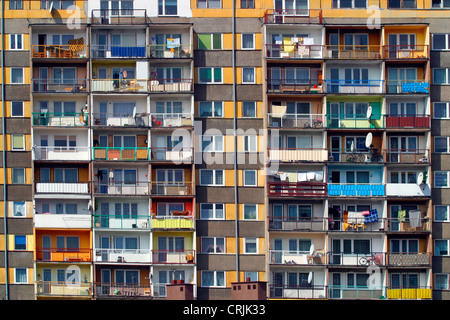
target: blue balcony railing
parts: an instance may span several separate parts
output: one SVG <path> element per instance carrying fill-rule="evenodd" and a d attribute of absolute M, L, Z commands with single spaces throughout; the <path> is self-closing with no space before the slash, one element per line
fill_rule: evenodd
<path fill-rule="evenodd" d="M 385 196 L 385 184 L 334 184 L 330 183 L 326 186 L 328 186 L 328 196 L 352 196 L 356 197 L 363 196 Z"/>

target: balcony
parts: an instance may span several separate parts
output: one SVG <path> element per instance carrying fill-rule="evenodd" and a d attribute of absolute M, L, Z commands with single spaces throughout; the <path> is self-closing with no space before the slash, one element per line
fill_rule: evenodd
<path fill-rule="evenodd" d="M 422 116 L 410 115 L 412 116 L 400 115 L 385 115 L 385 128 L 397 128 L 402 129 L 407 128 L 416 129 L 420 128 L 429 129 L 431 125 L 430 119 L 429 115 Z"/>
<path fill-rule="evenodd" d="M 384 80 L 324 80 L 326 87 L 326 92 L 334 94 L 379 94 L 384 93 Z"/>
<path fill-rule="evenodd" d="M 79 297 L 88 297 L 92 295 L 92 283 L 71 283 L 52 281 L 36 281 L 36 296 L 49 296 L 72 297 L 72 298 Z"/>
<path fill-rule="evenodd" d="M 193 58 L 192 44 L 154 44 L 149 46 L 150 58 L 157 59 L 182 59 Z"/>
<path fill-rule="evenodd" d="M 134 284 L 114 283 L 105 283 L 103 282 L 95 284 L 95 296 L 100 298 L 107 297 L 121 298 L 132 297 L 151 297 L 151 284 L 142 284 L 138 283 Z"/>
<path fill-rule="evenodd" d="M 322 81 L 315 79 L 311 79 L 297 80 L 297 81 L 290 79 L 267 79 L 267 89 L 268 93 L 280 93 L 303 94 L 322 94 L 324 91 L 322 87 Z"/>
<path fill-rule="evenodd" d="M 101 195 L 128 195 L 130 196 L 149 195 L 150 187 L 150 183 L 147 181 L 136 181 L 132 182 L 120 181 L 96 181 L 94 184 L 94 193 Z"/>
<path fill-rule="evenodd" d="M 193 195 L 194 188 L 193 183 L 189 181 L 177 182 L 154 181 L 151 183 L 152 187 L 151 189 L 152 195 L 173 196 L 182 196 Z"/>
<path fill-rule="evenodd" d="M 431 266 L 431 254 L 425 252 L 421 253 L 387 253 L 388 261 L 388 266 L 393 267 L 416 267 L 423 266 L 427 267 Z"/>
<path fill-rule="evenodd" d="M 373 149 L 370 151 L 364 152 L 360 151 L 356 152 L 352 152 L 346 149 L 331 149 L 329 155 L 328 161 L 335 163 L 341 162 L 339 163 L 384 163 L 385 161 L 386 150 Z"/>
<path fill-rule="evenodd" d="M 80 42 L 78 43 L 63 45 L 31 45 L 32 58 L 47 59 L 87 59 L 88 47 Z M 73 41 L 72 39 L 68 42 Z"/>
<path fill-rule="evenodd" d="M 189 163 L 193 161 L 193 148 L 189 147 L 179 147 L 181 148 L 175 147 L 171 148 L 163 147 L 152 147 L 151 149 L 152 155 L 151 159 L 156 162 L 161 161 L 167 161 L 179 164 L 180 163 Z"/>
<path fill-rule="evenodd" d="M 91 45 L 91 54 L 93 59 L 116 58 L 132 59 L 143 58 L 147 58 L 146 50 L 146 46 L 117 46 L 95 45 Z"/>
<path fill-rule="evenodd" d="M 36 112 L 32 112 L 33 122 L 33 126 L 44 126 L 51 127 L 49 126 L 62 127 L 77 127 L 88 126 L 89 122 L 89 115 L 86 113 L 62 113 Z"/>
<path fill-rule="evenodd" d="M 303 149 L 295 148 L 280 148 L 278 149 L 268 149 L 269 161 L 282 162 L 290 161 L 291 162 L 309 161 L 312 162 L 325 162 L 328 158 L 328 150 L 325 148 L 307 148 Z"/>
<path fill-rule="evenodd" d="M 384 184 L 338 184 L 328 183 L 328 196 L 342 196 L 357 197 L 372 196 L 374 197 L 385 196 L 386 193 Z"/>
<path fill-rule="evenodd" d="M 119 216 L 111 215 L 94 215 L 94 224 L 95 228 L 121 229 L 150 229 L 150 215 L 138 215 L 132 214 L 127 216 L 123 215 L 117 215 Z"/>
<path fill-rule="evenodd" d="M 386 265 L 386 253 L 380 252 L 356 253 L 346 253 L 332 252 L 328 252 L 328 257 L 329 265 L 349 266 L 354 267 L 367 267 L 371 265 L 384 266 Z"/>
<path fill-rule="evenodd" d="M 67 249 L 59 248 L 48 248 L 36 247 L 36 260 L 39 262 L 92 262 L 92 249 L 88 248 L 71 248 Z"/>
<path fill-rule="evenodd" d="M 326 183 L 316 182 L 317 183 L 311 182 L 268 182 L 268 196 L 271 197 L 317 197 L 326 196 L 327 192 L 327 187 Z"/>
<path fill-rule="evenodd" d="M 314 45 L 292 44 L 288 45 L 276 44 L 266 44 L 266 58 L 297 59 L 323 59 L 324 46 L 320 45 Z"/>
<path fill-rule="evenodd" d="M 34 216 L 34 226 L 36 229 L 41 228 L 71 229 L 90 229 L 92 226 L 91 215 L 87 214 L 53 214 L 45 213 L 37 214 L 37 212 Z"/>
<path fill-rule="evenodd" d="M 148 92 L 148 83 L 146 79 L 91 79 L 92 92 L 95 93 L 137 93 L 141 92 L 145 93 Z"/>
<path fill-rule="evenodd" d="M 379 119 L 375 119 L 375 115 L 368 119 L 366 114 L 358 114 L 353 115 L 349 115 L 348 119 L 345 115 L 337 114 L 327 114 L 327 127 L 331 129 L 339 128 L 360 129 L 378 129 L 384 127 L 383 119 L 380 117 Z"/>
<path fill-rule="evenodd" d="M 270 113 L 267 115 L 268 119 L 268 127 L 277 128 L 282 128 L 284 129 L 288 128 L 320 129 L 324 127 L 325 115 L 321 114 L 300 114 L 278 113 Z"/>
<path fill-rule="evenodd" d="M 330 299 L 339 299 L 362 300 L 373 300 L 384 299 L 385 286 L 361 286 L 353 285 L 355 286 L 335 285 L 330 285 L 328 288 L 328 295 Z"/>
<path fill-rule="evenodd" d="M 121 8 L 123 9 L 92 9 L 91 22 L 94 25 L 140 25 L 148 23 L 147 10 L 145 9 Z"/>
<path fill-rule="evenodd" d="M 326 298 L 327 291 L 325 285 L 314 285 L 310 284 L 304 285 L 279 285 L 269 284 L 270 298 L 280 299 L 322 299 Z"/>
<path fill-rule="evenodd" d="M 34 160 L 57 161 L 90 161 L 90 147 L 59 147 L 51 146 L 47 147 L 35 146 L 34 149 Z"/>
<path fill-rule="evenodd" d="M 85 194 L 83 195 L 89 194 L 89 182 L 35 182 L 35 193 L 40 194 Z"/>
<path fill-rule="evenodd" d="M 120 147 L 122 148 L 116 147 L 93 147 L 93 156 L 94 160 L 101 161 L 101 160 L 110 161 L 133 161 L 146 160 L 146 161 L 150 160 L 150 148 L 130 147 Z"/>
<path fill-rule="evenodd" d="M 191 213 L 191 215 L 179 216 L 172 215 L 168 216 L 152 216 L 152 229 L 162 229 L 171 230 L 187 229 L 191 230 L 194 229 L 194 218 Z"/>
<path fill-rule="evenodd" d="M 411 164 L 428 163 L 430 153 L 430 149 L 387 149 L 383 151 L 387 154 L 386 161 L 388 163 L 396 163 Z"/>
<path fill-rule="evenodd" d="M 88 79 L 67 79 L 63 80 L 57 79 L 32 79 L 32 87 L 33 93 L 85 93 L 88 91 L 87 87 Z"/>
<path fill-rule="evenodd" d="M 297 231 L 325 231 L 326 227 L 327 219 L 322 217 L 311 217 L 307 218 L 301 217 L 287 217 L 269 216 L 269 230 Z"/>
<path fill-rule="evenodd" d="M 410 80 L 386 80 L 386 93 L 389 94 L 429 94 L 429 84 L 426 80 L 412 79 Z"/>
<path fill-rule="evenodd" d="M 420 185 L 413 183 L 386 183 L 386 195 L 393 197 L 431 197 L 431 190 L 430 185 L 424 183 Z"/>
<path fill-rule="evenodd" d="M 325 59 L 349 59 L 353 60 L 362 59 L 382 59 L 382 45 L 325 45 Z"/>
<path fill-rule="evenodd" d="M 387 299 L 398 299 L 407 300 L 428 299 L 432 299 L 432 289 L 429 287 L 421 287 L 417 288 L 388 288 L 387 291 Z"/>
<path fill-rule="evenodd" d="M 384 53 L 384 58 L 388 60 L 424 59 L 427 59 L 429 55 L 428 53 L 429 49 L 429 45 L 384 45 L 383 49 Z"/>
<path fill-rule="evenodd" d="M 326 253 L 322 250 L 318 250 L 313 253 L 300 252 L 284 250 L 269 250 L 270 258 L 270 264 L 293 265 L 299 266 L 300 265 L 326 265 Z"/>
<path fill-rule="evenodd" d="M 264 23 L 269 24 L 308 24 L 315 23 L 321 24 L 323 20 L 322 14 L 322 10 L 318 9 L 267 9 L 264 14 Z"/>
<path fill-rule="evenodd" d="M 431 223 L 430 218 L 419 216 L 415 218 L 408 217 L 403 219 L 397 218 L 388 218 L 388 231 L 393 232 L 408 233 L 412 233 L 416 232 L 420 233 L 427 232 L 431 232 Z"/>
<path fill-rule="evenodd" d="M 94 249 L 95 255 L 94 262 L 106 262 L 111 263 L 109 262 L 128 263 L 150 263 L 151 254 L 149 249 L 102 249 L 98 248 Z"/>
<path fill-rule="evenodd" d="M 176 93 L 187 92 L 189 93 L 193 91 L 193 83 L 192 79 L 159 79 L 157 80 L 150 80 L 149 91 L 153 93 L 169 92 Z"/>
<path fill-rule="evenodd" d="M 135 115 L 131 114 L 106 113 L 105 113 L 93 113 L 94 122 L 93 120 L 93 126 L 103 126 L 126 127 L 149 127 L 149 118 L 147 113 L 136 113 Z"/>
<path fill-rule="evenodd" d="M 193 115 L 190 113 L 150 113 L 151 125 L 152 128 L 169 127 L 189 127 L 193 126 Z"/>
<path fill-rule="evenodd" d="M 195 264 L 195 250 L 152 250 L 152 258 L 153 256 L 152 262 L 155 264 Z"/>
<path fill-rule="evenodd" d="M 366 216 L 357 217 L 335 218 L 329 218 L 328 223 L 328 231 L 349 232 L 373 232 L 384 231 L 386 221 L 382 218 L 379 218 L 378 215 L 370 214 Z"/>

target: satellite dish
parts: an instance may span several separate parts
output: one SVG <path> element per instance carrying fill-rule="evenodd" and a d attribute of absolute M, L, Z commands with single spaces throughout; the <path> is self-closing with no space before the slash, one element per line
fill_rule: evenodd
<path fill-rule="evenodd" d="M 372 108 L 369 104 L 367 111 L 367 117 L 369 120 L 372 114 Z"/>
<path fill-rule="evenodd" d="M 133 110 L 133 118 L 136 118 L 136 107 L 134 107 Z"/>
<path fill-rule="evenodd" d="M 420 172 L 418 175 L 417 180 L 417 184 L 420 185 L 422 184 L 423 180 L 423 172 Z"/>
<path fill-rule="evenodd" d="M 53 9 L 53 0 L 50 4 L 49 11 L 49 13 L 52 13 Z"/>
<path fill-rule="evenodd" d="M 309 272 L 308 279 L 308 283 L 311 283 L 313 278 L 313 276 L 312 272 Z"/>
<path fill-rule="evenodd" d="M 314 248 L 314 244 L 311 244 L 310 249 L 310 255 L 313 255 L 315 247 Z"/>
<path fill-rule="evenodd" d="M 371 147 L 373 137 L 371 132 L 369 132 L 366 137 L 365 144 L 366 147 L 369 148 L 370 148 L 370 145 Z"/>
<path fill-rule="evenodd" d="M 354 150 L 354 143 L 352 140 L 350 148 L 351 152 L 355 151 Z"/>

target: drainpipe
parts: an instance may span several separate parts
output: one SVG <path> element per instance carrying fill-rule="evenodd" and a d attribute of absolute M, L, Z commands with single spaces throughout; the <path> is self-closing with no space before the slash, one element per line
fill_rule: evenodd
<path fill-rule="evenodd" d="M 7 212 L 6 191 L 6 187 L 7 183 L 6 178 L 6 144 L 5 131 L 6 125 L 5 114 L 5 87 L 4 50 L 4 2 L 5 1 L 1 0 L 1 56 L 2 78 L 2 110 L 3 114 L 2 121 L 3 129 L 2 127 L 3 145 L 2 155 L 3 157 L 3 164 L 4 186 L 3 190 L 4 216 L 4 226 L 5 248 L 5 296 L 6 300 L 9 300 L 9 293 L 8 270 L 8 252 L 7 223 Z"/>

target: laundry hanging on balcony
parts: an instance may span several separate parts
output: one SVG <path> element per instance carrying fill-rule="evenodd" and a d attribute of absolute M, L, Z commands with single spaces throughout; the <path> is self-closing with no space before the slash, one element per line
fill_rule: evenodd
<path fill-rule="evenodd" d="M 284 51 L 287 52 L 293 52 L 294 50 L 294 46 L 292 44 L 291 38 L 286 38 L 288 37 L 284 38 L 283 37 Z"/>
<path fill-rule="evenodd" d="M 422 227 L 421 220 L 421 211 L 419 210 L 411 210 L 410 212 L 409 210 L 410 226 L 412 228 Z"/>
<path fill-rule="evenodd" d="M 406 210 L 399 210 L 398 213 L 398 218 L 399 222 L 405 222 L 406 216 Z"/>
<path fill-rule="evenodd" d="M 371 210 L 363 211 L 362 214 L 364 216 L 365 220 L 364 222 L 365 224 L 374 222 L 378 222 L 378 216 L 377 209 L 373 209 Z"/>

